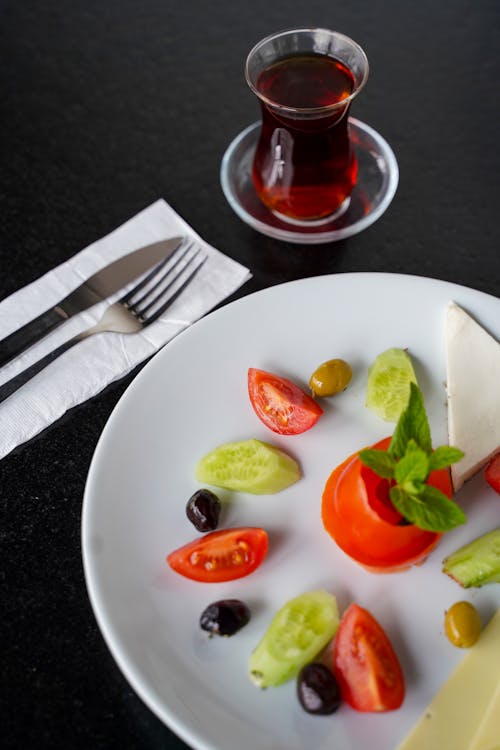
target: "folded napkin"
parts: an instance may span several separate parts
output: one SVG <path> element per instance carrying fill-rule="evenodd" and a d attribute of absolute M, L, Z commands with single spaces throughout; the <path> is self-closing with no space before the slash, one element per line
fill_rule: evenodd
<path fill-rule="evenodd" d="M 144 245 L 173 236 L 185 235 L 195 238 L 207 254 L 207 260 L 189 286 L 160 319 L 137 334 L 131 335 L 104 333 L 92 336 L 67 351 L 0 405 L 0 459 L 17 446 L 33 437 L 64 414 L 69 409 L 95 395 L 112 382 L 124 376 L 138 364 L 153 354 L 181 331 L 205 314 L 252 276 L 247 269 L 204 242 L 182 218 L 163 200 L 159 200 L 108 235 L 89 246 L 39 279 L 11 295 L 0 303 L 0 339 L 54 305 L 94 273 L 114 260 Z M 43 340 L 0 369 L 0 383 L 4 382 L 74 335 L 98 322 L 107 306 L 124 294 L 122 289 L 116 295 L 65 322 Z"/>

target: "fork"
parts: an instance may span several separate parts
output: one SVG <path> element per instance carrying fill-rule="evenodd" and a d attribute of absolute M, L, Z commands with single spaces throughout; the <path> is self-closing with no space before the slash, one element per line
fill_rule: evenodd
<path fill-rule="evenodd" d="M 97 333 L 112 332 L 127 334 L 135 333 L 147 327 L 159 318 L 173 303 L 190 283 L 208 257 L 191 241 L 184 241 L 172 255 L 161 262 L 119 300 L 108 306 L 97 324 L 79 333 L 0 386 L 0 403 L 12 394 L 62 354 L 81 341 Z"/>

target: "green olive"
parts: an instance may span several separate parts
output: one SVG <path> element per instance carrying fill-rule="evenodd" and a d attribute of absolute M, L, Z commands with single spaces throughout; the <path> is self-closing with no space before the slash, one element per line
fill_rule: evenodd
<path fill-rule="evenodd" d="M 460 648 L 469 648 L 475 644 L 478 639 L 482 629 L 482 623 L 478 611 L 473 605 L 466 601 L 460 601 L 453 604 L 445 614 L 445 632 L 450 642 L 454 645 Z"/>
<path fill-rule="evenodd" d="M 342 359 L 332 359 L 321 364 L 313 373 L 309 381 L 309 385 L 314 395 L 319 396 L 331 396 L 336 394 L 345 389 L 351 380 L 352 374 L 352 369 L 350 365 Z"/>

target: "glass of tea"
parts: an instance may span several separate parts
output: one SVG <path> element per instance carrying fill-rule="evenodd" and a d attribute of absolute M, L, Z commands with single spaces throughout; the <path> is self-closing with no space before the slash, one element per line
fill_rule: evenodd
<path fill-rule="evenodd" d="M 339 217 L 348 207 L 351 193 L 356 183 L 358 168 L 356 156 L 349 134 L 348 114 L 351 103 L 366 83 L 369 67 L 366 55 L 357 43 L 341 33 L 321 28 L 304 28 L 278 32 L 259 41 L 249 53 L 245 68 L 246 81 L 259 100 L 262 112 L 262 126 L 253 161 L 252 180 L 259 199 L 280 219 L 295 224 L 323 223 Z"/>

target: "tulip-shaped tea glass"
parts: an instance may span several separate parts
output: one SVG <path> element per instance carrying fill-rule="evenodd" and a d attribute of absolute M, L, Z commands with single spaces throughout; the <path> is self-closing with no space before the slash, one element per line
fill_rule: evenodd
<path fill-rule="evenodd" d="M 368 60 L 361 47 L 350 38 L 337 32 L 324 29 L 296 29 L 276 33 L 260 41 L 248 54 L 245 71 L 247 83 L 259 99 L 262 112 L 262 123 L 252 168 L 252 178 L 258 197 L 270 210 L 284 220 L 291 222 L 330 221 L 346 210 L 358 173 L 357 158 L 350 138 L 348 116 L 350 105 L 363 88 L 368 76 Z"/>
<path fill-rule="evenodd" d="M 361 47 L 344 34 L 322 28 L 301 28 L 274 33 L 258 42 L 249 53 L 245 68 L 246 81 L 257 97 L 261 108 L 261 120 L 248 126 L 228 146 L 221 163 L 221 185 L 228 202 L 241 219 L 261 233 L 290 242 L 316 244 L 343 239 L 363 230 L 379 218 L 389 205 L 396 191 L 399 173 L 396 159 L 390 145 L 372 128 L 349 115 L 350 105 L 364 87 L 368 76 L 368 60 Z"/>

